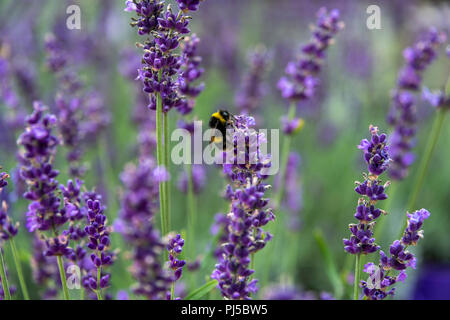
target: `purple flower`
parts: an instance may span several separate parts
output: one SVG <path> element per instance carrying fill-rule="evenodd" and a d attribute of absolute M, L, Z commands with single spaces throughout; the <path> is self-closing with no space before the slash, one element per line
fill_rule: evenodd
<path fill-rule="evenodd" d="M 0 242 L 8 240 L 17 235 L 19 223 L 13 223 L 7 213 L 8 208 L 7 203 L 3 201 L 0 208 Z M 0 189 L 0 194 L 1 192 L 1 187 Z"/>
<path fill-rule="evenodd" d="M 368 169 L 371 174 L 378 176 L 382 174 L 387 168 L 390 160 L 388 152 L 387 142 L 387 138 L 386 134 L 378 135 L 378 131 L 377 127 L 370 126 L 370 131 L 372 135 L 371 141 L 366 140 L 368 139 L 363 139 L 357 149 L 363 150 L 364 154 L 364 159 L 368 165 Z"/>
<path fill-rule="evenodd" d="M 50 238 L 46 240 L 47 249 L 44 251 L 44 255 L 47 256 L 65 256 L 70 254 L 71 253 L 71 249 L 69 246 L 68 248 L 69 242 L 68 238 L 64 235 L 60 235 L 53 238 Z"/>
<path fill-rule="evenodd" d="M 56 193 L 58 183 L 56 179 L 59 173 L 58 171 L 53 169 L 52 163 L 59 140 L 52 133 L 52 129 L 56 121 L 54 115 L 44 114 L 45 108 L 39 102 L 35 102 L 33 113 L 27 117 L 27 130 L 21 134 L 18 140 L 18 144 L 23 147 L 19 156 L 22 167 L 20 171 L 21 177 L 27 182 L 28 190 L 24 195 L 25 198 L 31 201 L 27 213 L 27 221 L 26 225 L 29 231 L 39 230 L 43 231 L 51 228 L 63 225 L 69 218 L 59 210 L 60 204 L 60 200 Z"/>
<path fill-rule="evenodd" d="M 446 97 L 444 93 L 441 91 L 432 92 L 426 87 L 425 86 L 422 92 L 422 98 L 427 101 L 434 107 L 438 107 L 446 105 L 450 105 L 450 97 Z"/>
<path fill-rule="evenodd" d="M 384 200 L 388 198 L 387 194 L 385 193 L 385 189 L 389 186 L 389 182 L 388 182 L 383 185 L 379 184 L 379 181 L 376 180 L 374 181 L 368 179 L 361 183 L 357 182 L 357 188 L 356 186 L 355 191 L 361 195 L 366 196 L 372 201 Z"/>
<path fill-rule="evenodd" d="M 160 261 L 159 256 L 163 249 L 164 245 L 157 230 L 154 225 L 154 216 L 158 209 L 158 184 L 154 182 L 153 175 L 154 170 L 151 161 L 141 161 L 138 166 L 131 164 L 127 165 L 121 176 L 125 191 L 121 200 L 121 209 L 119 213 L 119 218 L 114 225 L 116 230 L 122 234 L 127 243 L 130 243 L 133 249 L 131 257 L 133 262 L 130 271 L 137 283 L 133 289 L 134 293 L 138 295 L 142 295 L 150 299 L 164 299 L 165 293 L 169 290 L 171 282 L 171 275 L 164 270 Z"/>
<path fill-rule="evenodd" d="M 193 100 L 204 90 L 204 84 L 202 83 L 195 85 L 194 83 L 201 77 L 204 72 L 204 69 L 199 67 L 202 59 L 196 52 L 200 40 L 194 33 L 192 36 L 185 39 L 183 43 L 183 48 L 180 71 L 181 71 L 178 81 L 178 88 L 180 95 L 184 96 L 185 98 L 181 100 L 177 107 L 179 112 L 184 115 L 190 113 L 194 106 L 195 101 Z"/>
<path fill-rule="evenodd" d="M 56 259 L 54 256 L 50 257 L 43 254 L 47 248 L 45 241 L 41 239 L 37 234 L 34 234 L 33 241 L 33 255 L 31 259 L 31 263 L 32 273 L 34 281 L 38 284 L 40 288 L 44 288 L 43 298 L 48 299 L 54 298 L 58 295 L 58 291 L 54 285 L 59 282 L 59 274 Z"/>
<path fill-rule="evenodd" d="M 382 134 L 378 135 L 377 127 L 371 125 L 369 129 L 372 136 L 371 140 L 363 139 L 358 147 L 364 154 L 364 158 L 368 166 L 369 175 L 364 174 L 365 181 L 361 183 L 357 181 L 355 191 L 362 196 L 359 200 L 354 217 L 358 220 L 358 224 L 350 224 L 349 227 L 351 234 L 351 238 L 343 240 L 345 251 L 351 254 L 368 254 L 378 251 L 380 247 L 375 242 L 375 238 L 373 238 L 373 230 L 376 219 L 386 212 L 375 207 L 377 201 L 388 199 L 385 190 L 389 185 L 389 181 L 382 186 L 378 176 L 387 169 L 390 160 L 388 152 L 389 148 L 386 144 L 386 135 Z"/>
<path fill-rule="evenodd" d="M 264 47 L 258 47 L 250 52 L 248 58 L 249 69 L 245 75 L 240 89 L 237 94 L 235 100 L 237 108 L 240 110 L 240 113 L 249 114 L 255 111 L 261 104 L 261 99 L 267 91 L 263 84 L 264 77 L 268 69 L 271 56 Z"/>
<path fill-rule="evenodd" d="M 222 213 L 217 213 L 214 218 L 214 222 L 211 226 L 210 231 L 211 235 L 215 236 L 217 239 L 217 245 L 214 251 L 214 255 L 219 261 L 223 256 L 224 252 L 223 245 L 228 242 L 229 234 L 228 228 L 229 222 L 228 216 Z"/>
<path fill-rule="evenodd" d="M 299 132 L 303 127 L 305 122 L 302 118 L 296 118 L 289 120 L 288 117 L 284 116 L 281 119 L 282 125 L 282 129 L 284 134 L 289 135 Z"/>
<path fill-rule="evenodd" d="M 277 285 L 275 286 L 271 286 L 265 289 L 263 295 L 264 300 L 302 300 L 302 293 L 296 287 L 288 285 Z"/>
<path fill-rule="evenodd" d="M 49 69 L 53 72 L 58 72 L 62 70 L 67 64 L 67 60 L 66 53 L 62 50 L 60 41 L 59 43 L 53 34 L 48 34 L 45 39 L 45 48 L 48 54 L 47 61 L 47 65 Z"/>
<path fill-rule="evenodd" d="M 179 6 L 181 10 L 186 11 L 195 11 L 198 9 L 200 2 L 200 1 L 204 1 L 202 0 L 177 0 Z"/>
<path fill-rule="evenodd" d="M 380 249 L 380 259 L 378 267 L 373 263 L 366 264 L 364 268 L 364 272 L 368 273 L 369 277 L 367 281 L 361 281 L 361 285 L 365 296 L 371 300 L 381 300 L 390 295 L 394 295 L 395 288 L 390 288 L 397 282 L 404 282 L 407 277 L 405 270 L 409 267 L 415 269 L 416 265 L 416 257 L 406 249 L 411 245 L 416 245 L 418 240 L 423 237 L 423 230 L 420 230 L 424 220 L 428 218 L 431 214 L 425 209 L 421 209 L 411 214 L 407 213 L 407 226 L 401 240 L 396 240 L 391 244 L 388 255 Z M 400 271 L 395 276 L 394 271 Z"/>
<path fill-rule="evenodd" d="M 204 167 L 201 165 L 192 165 L 192 175 L 193 191 L 197 194 L 201 192 L 205 186 L 206 180 L 206 175 Z M 183 171 L 178 181 L 178 189 L 184 193 L 188 193 L 188 173 L 185 171 Z"/>
<path fill-rule="evenodd" d="M 317 13 L 317 22 L 313 31 L 313 35 L 311 41 L 302 47 L 302 57 L 296 61 L 289 62 L 285 70 L 287 77 L 282 77 L 278 83 L 278 87 L 281 92 L 282 97 L 292 102 L 296 102 L 310 98 L 314 95 L 318 82 L 317 76 L 321 69 L 322 60 L 324 59 L 326 50 L 339 30 L 343 28 L 344 24 L 340 19 L 340 15 L 337 9 L 328 12 L 326 8 L 321 8 Z"/>
<path fill-rule="evenodd" d="M 83 92 L 84 85 L 76 73 L 69 68 L 70 50 L 70 44 L 52 35 L 47 36 L 47 56 L 50 66 L 54 65 L 55 57 L 60 57 L 65 63 L 55 68 L 49 67 L 53 71 L 58 84 L 55 99 L 58 120 L 57 124 L 60 132 L 62 143 L 67 149 L 66 159 L 69 163 L 69 172 L 71 176 L 80 177 L 84 175 L 86 168 L 81 162 L 84 151 L 84 145 L 92 143 L 100 130 L 109 123 L 109 115 L 107 111 L 104 107 L 104 103 L 99 97 L 98 92 Z"/>
<path fill-rule="evenodd" d="M 143 35 L 150 34 L 156 28 L 158 24 L 157 19 L 161 14 L 164 7 L 164 2 L 157 0 L 148 0 L 134 1 L 126 0 L 126 6 L 125 11 L 130 12 L 136 12 L 138 16 L 137 20 L 134 17 L 131 26 L 137 26 L 139 35 Z"/>
<path fill-rule="evenodd" d="M 203 71 L 199 66 L 201 59 L 195 53 L 199 40 L 195 35 L 190 38 L 185 39 L 185 35 L 190 32 L 188 26 L 190 18 L 184 14 L 188 10 L 196 10 L 199 2 L 184 2 L 179 3 L 181 10 L 175 15 L 170 5 L 166 6 L 163 1 L 155 0 L 137 0 L 132 3 L 127 2 L 126 11 L 136 11 L 138 18 L 133 18 L 131 26 L 138 26 L 138 34 L 149 36 L 142 46 L 144 50 L 143 63 L 139 71 L 139 78 L 143 84 L 143 91 L 150 95 L 149 109 L 156 110 L 156 94 L 161 96 L 163 112 L 167 112 L 174 107 L 182 114 L 190 113 L 194 105 L 193 98 L 203 90 L 203 84 L 197 85 L 192 84 L 202 75 Z M 183 51 L 181 55 L 175 53 L 183 40 L 187 40 L 183 44 Z"/>
<path fill-rule="evenodd" d="M 109 282 L 111 275 L 107 273 L 104 273 L 104 267 L 112 264 L 115 256 L 108 251 L 111 242 L 110 239 L 110 230 L 106 224 L 106 217 L 104 214 L 104 208 L 99 200 L 87 199 L 86 203 L 87 207 L 87 224 L 84 230 L 88 237 L 89 241 L 86 246 L 91 250 L 90 260 L 95 267 L 96 272 L 92 272 L 83 282 L 93 291 L 97 292 L 109 286 Z M 97 272 L 100 269 L 100 279 L 98 279 Z"/>
<path fill-rule="evenodd" d="M 6 186 L 8 185 L 7 178 L 8 180 L 9 176 L 6 172 L 1 172 L 0 175 L 0 190 Z"/>
<path fill-rule="evenodd" d="M 174 16 L 170 7 L 167 7 L 166 13 L 163 17 L 163 11 L 165 7 L 164 2 L 149 0 L 135 1 L 135 6 L 126 5 L 129 11 L 134 7 L 139 19 L 133 18 L 132 26 L 138 26 L 138 34 L 150 36 L 143 46 L 144 49 L 143 64 L 141 68 L 139 77 L 144 86 L 144 93 L 152 94 L 149 108 L 156 110 L 156 93 L 160 93 L 164 112 L 168 112 L 173 107 L 178 106 L 180 99 L 178 95 L 177 80 L 173 77 L 177 74 L 181 64 L 180 58 L 173 52 L 178 46 L 183 34 L 179 31 L 185 32 L 184 28 L 187 27 L 187 19 L 182 13 L 179 17 L 180 21 Z M 183 29 L 178 28 L 180 23 L 182 24 L 186 23 Z"/>
<path fill-rule="evenodd" d="M 420 90 L 420 86 L 422 81 L 422 75 L 427 68 L 437 56 L 436 50 L 445 40 L 445 35 L 432 28 L 423 38 L 418 41 L 411 47 L 405 49 L 403 54 L 405 61 L 405 65 L 400 71 L 398 77 L 397 84 L 392 97 L 392 105 L 388 115 L 387 120 L 390 125 L 394 126 L 394 130 L 390 137 L 391 155 L 393 161 L 390 167 L 389 174 L 391 178 L 398 180 L 406 178 L 408 174 L 408 168 L 414 161 L 414 155 L 410 152 L 414 145 L 414 139 L 416 131 L 416 125 L 417 119 L 414 93 Z M 441 98 L 428 92 L 424 93 L 425 98 L 433 103 L 432 105 L 438 103 Z"/>
<path fill-rule="evenodd" d="M 264 173 L 264 169 L 270 166 L 270 160 L 267 156 L 260 153 L 259 146 L 263 137 L 250 127 L 254 125 L 254 119 L 247 116 L 236 116 L 235 121 L 235 130 L 231 139 L 235 148 L 225 153 L 226 162 L 223 166 L 225 172 L 231 180 L 232 184 L 228 186 L 226 194 L 231 203 L 230 210 L 227 216 L 228 240 L 223 245 L 223 253 L 211 276 L 219 282 L 219 287 L 223 296 L 229 299 L 250 299 L 250 295 L 258 290 L 257 285 L 257 279 L 249 279 L 255 271 L 249 268 L 251 260 L 250 256 L 265 247 L 266 243 L 273 237 L 262 229 L 267 223 L 275 218 L 271 210 L 267 208 L 269 200 L 264 197 L 266 189 L 270 187 L 262 182 L 267 177 Z M 240 141 L 245 142 L 245 146 L 240 146 Z M 242 158 L 247 161 L 241 162 Z"/>
<path fill-rule="evenodd" d="M 180 234 L 178 234 L 174 237 L 170 238 L 167 247 L 169 254 L 169 267 L 172 271 L 172 283 L 180 279 L 182 275 L 183 268 L 187 261 L 178 259 L 178 257 L 182 252 L 184 244 L 184 239 L 182 239 Z"/>
<path fill-rule="evenodd" d="M 411 214 L 407 213 L 408 220 L 407 221 L 407 226 L 402 239 L 402 243 L 406 245 L 415 245 L 419 239 L 423 237 L 423 231 L 419 230 L 422 227 L 423 221 L 429 217 L 430 213 L 425 209 L 421 209 Z"/>
<path fill-rule="evenodd" d="M 284 182 L 286 186 L 286 191 L 285 206 L 288 210 L 290 217 L 288 221 L 287 227 L 292 230 L 298 230 L 301 224 L 300 217 L 300 212 L 303 206 L 302 193 L 300 178 L 298 174 L 298 168 L 300 164 L 301 159 L 299 154 L 292 152 L 289 156 L 286 169 L 287 174 Z"/>

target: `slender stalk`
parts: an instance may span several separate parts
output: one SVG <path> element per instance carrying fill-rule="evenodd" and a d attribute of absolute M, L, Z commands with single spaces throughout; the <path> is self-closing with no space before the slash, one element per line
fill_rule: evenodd
<path fill-rule="evenodd" d="M 447 111 L 445 108 L 440 108 L 437 112 L 428 140 L 427 144 L 426 149 L 421 159 L 421 162 L 415 179 L 413 192 L 412 192 L 407 205 L 407 211 L 410 212 L 414 210 L 416 204 L 417 198 L 422 188 L 432 156 L 434 151 L 441 132 Z M 401 231 L 401 235 L 406 225 L 406 221 L 404 221 Z"/>
<path fill-rule="evenodd" d="M 164 132 L 163 136 L 164 164 L 165 168 L 169 173 L 170 169 L 169 162 L 170 164 L 169 157 L 169 146 L 170 148 L 169 139 L 169 131 L 168 116 L 167 112 L 163 114 L 163 128 Z M 165 202 L 166 207 L 165 209 L 165 213 L 166 229 L 168 233 L 171 228 L 170 202 L 170 191 L 169 193 L 170 185 L 170 180 L 164 182 Z"/>
<path fill-rule="evenodd" d="M 354 297 L 353 295 L 354 300 L 359 300 L 358 290 L 360 279 L 360 266 L 361 254 L 357 254 L 355 261 L 355 268 L 354 293 Z"/>
<path fill-rule="evenodd" d="M 174 300 L 174 294 L 175 282 L 173 281 L 171 285 L 171 300 Z"/>
<path fill-rule="evenodd" d="M 16 267 L 16 269 L 18 276 L 23 296 L 25 300 L 29 300 L 29 296 L 26 284 L 24 278 L 20 261 L 19 262 L 16 246 L 13 238 L 9 238 L 11 239 L 9 240 L 12 253 L 14 262 Z"/>
<path fill-rule="evenodd" d="M 3 255 L 2 248 L 0 248 L 0 272 L 2 287 L 4 292 L 5 300 L 11 300 L 11 298 L 8 281 L 6 273 L 6 270 L 5 263 Z"/>
<path fill-rule="evenodd" d="M 118 211 L 117 208 L 119 207 L 118 198 L 116 195 L 116 191 L 115 187 L 118 183 L 111 158 L 109 154 L 108 147 L 107 136 L 108 135 L 104 134 L 101 142 L 97 144 L 98 148 L 99 164 L 101 168 L 104 181 L 102 181 L 106 187 L 107 197 L 107 203 L 110 214 L 112 219 L 115 219 Z"/>
<path fill-rule="evenodd" d="M 157 147 L 157 162 L 159 167 L 163 166 L 163 155 L 162 146 L 163 142 L 162 137 L 162 101 L 161 96 L 158 92 L 156 95 L 156 104 L 157 108 L 156 113 L 156 125 Z M 165 195 L 164 186 L 163 182 L 159 182 L 159 187 L 160 210 L 161 216 L 161 231 L 163 236 L 167 234 L 165 216 L 166 218 L 165 209 Z M 159 77 L 161 77 L 161 71 Z"/>
<path fill-rule="evenodd" d="M 279 190 L 275 198 L 274 205 L 275 203 L 275 208 L 279 208 L 284 195 L 285 188 L 284 183 L 286 176 L 286 168 L 288 161 L 292 136 L 290 135 L 284 135 L 283 150 L 282 148 L 281 158 L 280 175 L 280 179 Z M 290 107 L 288 115 L 288 119 L 290 120 L 294 119 L 296 112 L 296 106 L 293 102 Z"/>
<path fill-rule="evenodd" d="M 255 260 L 254 255 L 255 255 L 254 251 L 253 253 L 251 253 L 250 269 L 254 270 Z M 256 231 L 254 228 L 253 233 L 253 237 L 257 236 L 256 235 Z"/>
<path fill-rule="evenodd" d="M 432 129 L 429 136 L 427 144 L 426 149 L 421 160 L 420 166 L 416 177 L 414 185 L 415 187 L 409 199 L 407 207 L 409 211 L 414 209 L 417 199 L 417 197 L 420 192 L 422 188 L 423 183 L 434 151 L 443 125 L 446 114 L 446 109 L 440 109 L 437 113 Z"/>
<path fill-rule="evenodd" d="M 69 292 L 68 289 L 67 285 L 66 276 L 63 264 L 62 257 L 58 255 L 57 258 L 59 272 L 63 290 L 65 300 L 70 300 Z"/>
<path fill-rule="evenodd" d="M 189 256 L 193 261 L 195 258 L 195 246 L 194 248 L 195 241 L 196 207 L 196 203 L 195 199 L 193 182 L 192 169 L 192 164 L 187 164 L 186 167 L 187 170 L 188 186 L 187 200 L 188 214 L 187 218 L 188 222 L 188 239 L 189 237 L 188 252 Z"/>
<path fill-rule="evenodd" d="M 97 300 L 103 300 L 102 298 L 100 285 L 101 275 L 101 268 L 100 266 L 97 270 L 97 288 L 96 292 L 97 296 Z"/>

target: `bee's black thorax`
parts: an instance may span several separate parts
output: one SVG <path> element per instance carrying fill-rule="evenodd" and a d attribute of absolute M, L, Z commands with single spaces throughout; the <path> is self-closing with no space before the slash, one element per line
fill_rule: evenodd
<path fill-rule="evenodd" d="M 232 124 L 232 117 L 230 113 L 228 111 L 224 110 L 218 110 L 218 111 L 212 114 L 210 119 L 209 122 L 209 127 L 213 129 L 216 129 L 221 132 L 222 136 L 220 140 L 216 137 L 212 137 L 211 142 L 219 142 L 221 139 L 225 150 L 226 140 L 226 131 L 230 124 Z"/>

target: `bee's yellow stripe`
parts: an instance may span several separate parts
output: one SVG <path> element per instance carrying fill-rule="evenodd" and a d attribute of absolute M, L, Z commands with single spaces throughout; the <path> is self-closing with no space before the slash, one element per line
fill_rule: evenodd
<path fill-rule="evenodd" d="M 219 112 L 215 112 L 217 113 L 213 113 L 212 116 L 213 117 L 214 117 L 218 119 L 219 119 L 220 122 L 224 124 L 226 123 L 226 121 Z"/>

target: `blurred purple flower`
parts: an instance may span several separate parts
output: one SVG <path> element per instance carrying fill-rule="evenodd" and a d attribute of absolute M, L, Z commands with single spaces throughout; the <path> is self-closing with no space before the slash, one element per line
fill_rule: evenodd
<path fill-rule="evenodd" d="M 202 192 L 202 191 L 205 186 L 206 181 L 206 177 L 205 168 L 201 165 L 192 165 L 192 176 L 193 190 L 195 194 Z M 188 173 L 185 171 L 183 171 L 178 181 L 178 189 L 184 193 L 188 193 Z"/>
<path fill-rule="evenodd" d="M 260 106 L 262 98 L 266 92 L 263 81 L 268 69 L 272 56 L 264 47 L 258 47 L 249 52 L 248 57 L 248 63 L 249 67 L 244 77 L 241 85 L 235 99 L 235 103 L 240 113 L 247 114 L 253 113 Z"/>
<path fill-rule="evenodd" d="M 152 162 L 148 161 L 141 161 L 138 166 L 131 164 L 127 165 L 121 176 L 125 189 L 121 202 L 121 209 L 119 213 L 119 219 L 114 223 L 116 230 L 121 233 L 126 241 L 132 245 L 132 259 L 133 263 L 130 270 L 137 283 L 133 288 L 133 292 L 138 295 L 142 295 L 150 299 L 163 299 L 171 284 L 171 276 L 163 268 L 159 260 L 159 256 L 164 247 L 158 231 L 154 225 L 154 216 L 158 209 L 158 184 L 154 182 L 153 173 L 154 170 Z"/>
<path fill-rule="evenodd" d="M 430 65 L 437 55 L 437 49 L 445 40 L 445 35 L 434 29 L 430 29 L 426 35 L 412 46 L 405 49 L 403 54 L 405 62 L 405 66 L 400 70 L 397 82 L 397 86 L 394 90 L 392 101 L 392 105 L 387 117 L 387 122 L 395 128 L 390 137 L 390 143 L 391 147 L 390 151 L 393 162 L 390 167 L 389 173 L 390 177 L 397 180 L 401 180 L 407 177 L 409 167 L 414 161 L 414 156 L 411 152 L 414 145 L 414 139 L 416 132 L 416 124 L 417 120 L 414 93 L 420 90 L 420 85 L 422 81 L 422 75 L 425 69 Z M 431 99 L 435 102 L 435 96 Z"/>

